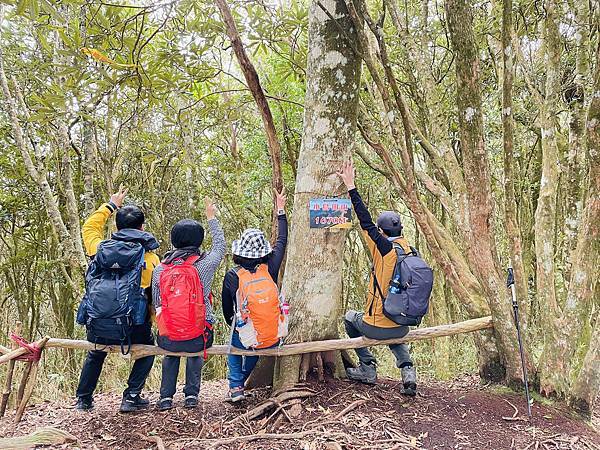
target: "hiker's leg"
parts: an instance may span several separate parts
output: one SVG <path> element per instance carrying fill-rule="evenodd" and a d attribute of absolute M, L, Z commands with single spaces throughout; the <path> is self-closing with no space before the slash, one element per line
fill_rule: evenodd
<path fill-rule="evenodd" d="M 168 398 L 172 399 L 176 391 L 176 386 L 180 363 L 180 357 L 172 356 L 164 356 L 162 364 L 162 375 L 160 391 L 160 399 Z"/>
<path fill-rule="evenodd" d="M 399 368 L 413 366 L 413 362 L 410 353 L 410 346 L 406 342 L 402 344 L 395 344 L 388 346 L 394 355 L 396 360 L 396 366 Z"/>
<path fill-rule="evenodd" d="M 184 389 L 184 394 L 186 397 L 191 396 L 197 397 L 199 393 L 200 389 L 201 379 L 201 371 L 204 363 L 204 359 L 199 356 L 194 357 L 186 357 L 186 381 Z"/>
<path fill-rule="evenodd" d="M 134 396 L 140 394 L 144 386 L 147 377 L 152 368 L 154 360 L 154 355 L 141 358 L 135 361 L 130 374 L 128 382 L 128 387 L 124 392 L 124 397 L 128 394 Z M 134 327 L 131 336 L 131 343 L 136 344 L 155 345 L 150 322 L 147 322 L 142 325 Z"/>
<path fill-rule="evenodd" d="M 238 355 L 227 355 L 228 373 L 229 388 L 243 387 L 245 379 L 242 370 L 242 356 Z"/>
<path fill-rule="evenodd" d="M 361 329 L 363 321 L 363 313 L 361 312 L 351 310 L 346 313 L 344 323 L 346 331 L 349 337 L 352 338 L 363 336 Z M 355 350 L 361 364 L 369 365 L 377 362 L 376 359 L 368 348 L 359 348 Z"/>
<path fill-rule="evenodd" d="M 243 359 L 242 367 L 242 371 L 244 379 L 244 384 L 246 380 L 247 380 L 254 369 L 259 359 L 259 356 L 245 356 Z"/>
<path fill-rule="evenodd" d="M 246 379 L 243 368 L 245 364 L 244 358 L 240 355 L 230 355 L 227 356 L 228 368 L 228 375 L 229 385 L 231 389 L 236 388 L 243 387 Z M 234 348 L 245 349 L 241 343 L 238 332 L 233 332 L 231 343 Z"/>
<path fill-rule="evenodd" d="M 152 368 L 154 360 L 154 355 L 144 357 L 136 360 L 131 371 L 128 381 L 128 386 L 123 395 L 129 394 L 133 396 L 140 394 L 144 386 L 147 377 Z"/>
<path fill-rule="evenodd" d="M 77 390 L 75 395 L 79 398 L 91 399 L 97 386 L 97 383 L 101 373 L 104 361 L 107 355 L 107 352 L 97 351 L 89 351 L 83 365 Z"/>

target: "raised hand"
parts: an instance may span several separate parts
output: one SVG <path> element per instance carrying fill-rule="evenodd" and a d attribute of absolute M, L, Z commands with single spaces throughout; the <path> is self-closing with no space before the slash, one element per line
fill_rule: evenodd
<path fill-rule="evenodd" d="M 284 210 L 285 208 L 287 197 L 285 193 L 285 188 L 282 188 L 281 192 L 276 192 L 276 207 L 278 211 L 280 210 Z"/>
<path fill-rule="evenodd" d="M 117 208 L 121 208 L 128 190 L 126 188 L 124 189 L 121 185 L 118 192 L 111 195 L 110 200 L 113 204 L 117 206 Z"/>
<path fill-rule="evenodd" d="M 217 207 L 213 200 L 206 196 L 205 201 L 205 211 L 207 219 L 208 220 L 214 219 L 216 217 Z"/>
<path fill-rule="evenodd" d="M 355 189 L 355 170 L 352 159 L 342 164 L 341 171 L 335 173 L 342 179 L 348 190 Z"/>

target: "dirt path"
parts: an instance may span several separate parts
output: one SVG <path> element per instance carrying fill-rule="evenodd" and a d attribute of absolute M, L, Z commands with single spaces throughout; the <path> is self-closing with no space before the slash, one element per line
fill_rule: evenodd
<path fill-rule="evenodd" d="M 276 407 L 254 420 L 239 420 L 240 415 L 263 401 L 269 394 L 265 391 L 257 391 L 254 398 L 241 407 L 222 402 L 226 389 L 225 382 L 207 382 L 202 385 L 202 404 L 197 410 L 186 410 L 180 407 L 165 413 L 152 410 L 132 415 L 117 414 L 120 398 L 116 394 L 97 395 L 95 411 L 87 413 L 76 412 L 71 405 L 44 403 L 27 409 L 23 422 L 15 428 L 9 416 L 0 422 L 0 436 L 16 436 L 28 433 L 42 426 L 52 426 L 69 432 L 77 437 L 81 448 L 92 449 L 132 449 L 157 448 L 157 444 L 146 439 L 160 440 L 168 449 L 311 449 L 349 450 L 422 448 L 433 449 L 588 449 L 600 450 L 600 435 L 589 425 L 567 416 L 556 408 L 536 404 L 533 408 L 534 420 L 530 423 L 525 418 L 525 401 L 515 394 L 499 394 L 479 386 L 471 380 L 448 383 L 431 382 L 420 386 L 420 395 L 412 399 L 401 397 L 397 381 L 383 379 L 375 388 L 343 381 L 303 386 L 304 390 L 315 390 L 313 397 L 285 402 L 285 412 L 276 412 Z M 287 434 L 290 439 L 281 439 L 281 433 Z M 157 400 L 154 393 L 150 400 Z"/>

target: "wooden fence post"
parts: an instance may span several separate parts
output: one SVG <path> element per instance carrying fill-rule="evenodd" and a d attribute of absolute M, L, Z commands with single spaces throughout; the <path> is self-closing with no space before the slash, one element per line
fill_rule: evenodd
<path fill-rule="evenodd" d="M 20 422 L 28 402 L 33 392 L 35 386 L 39 365 L 40 360 L 39 359 L 28 363 L 30 370 L 27 378 L 24 377 L 23 382 L 24 381 L 26 387 L 24 390 L 23 395 L 18 406 L 14 421 L 16 423 Z M 43 351 L 44 347 L 49 339 L 49 337 L 45 337 L 37 345 L 40 350 L 40 359 L 41 357 L 41 352 Z"/>
<path fill-rule="evenodd" d="M 6 411 L 12 390 L 12 383 L 16 361 L 13 359 L 9 361 L 9 364 L 5 384 L 0 405 L 0 418 L 3 417 Z M 14 334 L 20 335 L 22 331 L 22 323 L 18 320 L 15 326 Z M 13 350 L 17 348 L 17 344 L 13 342 L 12 347 Z"/>

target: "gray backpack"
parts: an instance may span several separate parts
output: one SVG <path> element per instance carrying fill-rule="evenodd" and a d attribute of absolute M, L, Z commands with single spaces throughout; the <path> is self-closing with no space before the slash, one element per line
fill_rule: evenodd
<path fill-rule="evenodd" d="M 389 285 L 388 294 L 384 297 L 376 278 L 374 276 L 374 282 L 383 300 L 383 314 L 398 325 L 413 326 L 419 325 L 423 317 L 428 312 L 429 302 L 433 286 L 433 271 L 412 246 L 410 253 L 405 253 L 401 245 L 393 243 L 397 256 L 397 261 L 393 275 Z"/>

